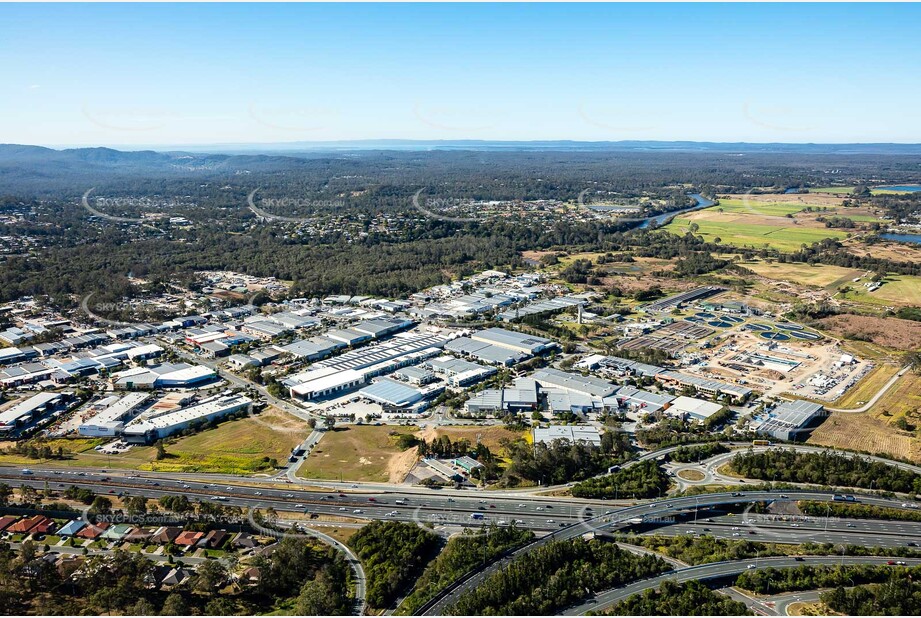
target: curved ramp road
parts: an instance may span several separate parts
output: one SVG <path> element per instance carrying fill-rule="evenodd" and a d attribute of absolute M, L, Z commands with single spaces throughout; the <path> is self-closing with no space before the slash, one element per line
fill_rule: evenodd
<path fill-rule="evenodd" d="M 834 494 L 826 492 L 789 490 L 785 491 L 762 491 L 714 494 L 669 499 L 623 508 L 612 513 L 591 518 L 548 535 L 520 548 L 505 558 L 492 564 L 464 579 L 456 582 L 420 610 L 420 615 L 444 615 L 446 610 L 465 592 L 474 588 L 509 562 L 547 543 L 574 538 L 587 532 L 615 530 L 637 518 L 657 518 L 702 507 L 761 502 L 810 500 L 832 502 Z M 860 495 L 860 501 L 865 504 L 903 508 L 900 501 L 872 496 Z"/>
<path fill-rule="evenodd" d="M 762 558 L 712 563 L 677 569 L 652 578 L 643 580 L 618 588 L 601 593 L 581 605 L 564 610 L 563 615 L 582 615 L 589 611 L 602 612 L 619 602 L 650 589 L 655 589 L 667 581 L 682 582 L 705 580 L 738 575 L 748 570 L 750 566 L 757 569 L 776 568 L 793 568 L 805 565 L 837 565 L 870 564 L 885 565 L 890 561 L 903 561 L 910 566 L 921 566 L 921 559 L 879 557 L 831 556 L 807 556 L 798 561 L 791 557 Z"/>

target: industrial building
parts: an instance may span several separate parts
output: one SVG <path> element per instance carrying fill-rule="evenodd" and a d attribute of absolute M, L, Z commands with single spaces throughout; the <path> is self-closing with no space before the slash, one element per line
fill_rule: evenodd
<path fill-rule="evenodd" d="M 446 355 L 429 360 L 425 364 L 437 375 L 443 378 L 453 387 L 462 387 L 471 385 L 497 373 L 497 369 L 466 360 Z"/>
<path fill-rule="evenodd" d="M 714 380 L 685 375 L 675 371 L 662 371 L 655 376 L 656 380 L 664 384 L 671 386 L 689 387 L 700 393 L 713 397 L 727 395 L 734 401 L 742 401 L 752 393 L 751 389 L 741 386 Z"/>
<path fill-rule="evenodd" d="M 533 439 L 535 444 L 540 443 L 548 444 L 556 440 L 566 440 L 573 443 L 581 442 L 585 442 L 597 447 L 601 446 L 601 437 L 597 429 L 587 426 L 550 426 L 548 427 L 536 427 L 533 431 Z"/>
<path fill-rule="evenodd" d="M 249 411 L 253 401 L 245 396 L 234 394 L 222 394 L 202 401 L 193 405 L 157 415 L 143 415 L 126 425 L 122 433 L 126 441 L 134 443 L 150 443 L 186 429 L 196 423 L 203 423 L 220 418 L 239 411 Z"/>
<path fill-rule="evenodd" d="M 389 378 L 382 378 L 359 390 L 359 395 L 382 405 L 385 410 L 407 408 L 423 400 L 426 392 Z"/>
<path fill-rule="evenodd" d="M 600 378 L 567 372 L 552 368 L 547 368 L 536 371 L 531 377 L 545 390 L 558 389 L 591 397 L 603 398 L 612 395 L 618 390 L 617 386 Z"/>
<path fill-rule="evenodd" d="M 125 420 L 139 410 L 142 404 L 148 400 L 149 395 L 142 393 L 131 393 L 121 397 L 110 397 L 103 400 L 107 405 L 99 412 L 79 425 L 78 430 L 80 435 L 92 437 L 114 436 L 119 434 L 123 429 Z"/>
<path fill-rule="evenodd" d="M 533 380 L 526 378 L 519 378 L 514 382 L 513 386 L 501 389 L 486 389 L 472 397 L 465 402 L 465 413 L 472 415 L 482 415 L 526 412 L 538 410 L 539 397 L 536 384 Z"/>
<path fill-rule="evenodd" d="M 619 408 L 625 408 L 629 411 L 645 414 L 653 414 L 666 408 L 676 398 L 671 395 L 651 392 L 627 385 L 619 388 L 613 397 L 616 401 Z"/>
<path fill-rule="evenodd" d="M 724 407 L 720 404 L 686 396 L 679 396 L 672 401 L 667 411 L 671 415 L 691 420 L 704 421 L 721 410 Z"/>
<path fill-rule="evenodd" d="M 816 424 L 815 420 L 827 416 L 823 405 L 803 400 L 783 401 L 770 412 L 756 420 L 753 424 L 753 428 L 758 433 L 771 436 L 778 440 L 793 441 L 805 439 Z"/>
<path fill-rule="evenodd" d="M 340 341 L 336 341 L 321 336 L 305 340 L 299 340 L 283 346 L 274 346 L 275 349 L 284 354 L 289 354 L 299 359 L 303 359 L 309 361 L 315 361 L 326 357 L 340 349 L 346 347 L 346 344 Z"/>
<path fill-rule="evenodd" d="M 345 369 L 341 370 L 333 367 L 321 367 L 294 376 L 295 383 L 289 387 L 290 397 L 308 401 L 331 397 L 350 391 L 366 383 L 364 374 L 353 369 Z"/>
<path fill-rule="evenodd" d="M 115 373 L 112 379 L 114 388 L 126 390 L 148 390 L 160 388 L 171 388 L 190 387 L 214 380 L 218 377 L 215 371 L 205 366 L 195 366 L 185 363 L 164 363 L 157 365 L 142 367 L 138 367 Z"/>
<path fill-rule="evenodd" d="M 32 421 L 43 418 L 55 411 L 61 409 L 69 399 L 72 393 L 41 392 L 24 401 L 20 401 L 0 414 L 0 434 L 8 434 Z"/>

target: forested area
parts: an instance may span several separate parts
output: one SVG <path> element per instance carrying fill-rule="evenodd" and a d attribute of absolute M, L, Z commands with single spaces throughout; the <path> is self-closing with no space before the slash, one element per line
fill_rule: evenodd
<path fill-rule="evenodd" d="M 668 476 L 655 460 L 646 460 L 617 471 L 608 475 L 588 479 L 579 483 L 572 488 L 572 495 L 581 498 L 609 499 L 624 498 L 635 498 L 633 499 L 660 497 L 668 490 L 670 483 Z"/>
<path fill-rule="evenodd" d="M 573 443 L 567 440 L 553 440 L 549 444 L 541 442 L 533 444 L 520 440 L 506 444 L 507 457 L 510 461 L 500 478 L 500 485 L 505 486 L 518 486 L 524 481 L 546 485 L 553 485 L 586 479 L 630 458 L 632 451 L 628 434 L 615 431 L 607 431 L 602 435 L 600 448 L 585 442 Z"/>
<path fill-rule="evenodd" d="M 382 609 L 388 607 L 412 584 L 435 555 L 439 547 L 439 540 L 436 535 L 414 524 L 398 522 L 376 520 L 363 527 L 349 539 L 349 543 L 361 560 L 367 579 L 367 602 L 372 607 Z"/>
<path fill-rule="evenodd" d="M 517 559 L 485 580 L 482 584 L 462 595 L 446 612 L 451 615 L 553 615 L 561 609 L 578 602 L 593 593 L 657 574 L 669 569 L 668 565 L 658 557 L 647 555 L 639 556 L 621 549 L 617 545 L 596 540 L 590 541 L 578 538 L 572 540 L 551 542 Z"/>
<path fill-rule="evenodd" d="M 752 615 L 746 605 L 727 596 L 713 591 L 700 582 L 694 581 L 683 583 L 666 581 L 657 589 L 649 589 L 616 604 L 606 611 L 604 615 L 613 616 L 638 615 L 643 616 L 721 616 Z"/>
<path fill-rule="evenodd" d="M 671 461 L 679 463 L 688 463 L 701 461 L 717 455 L 729 452 L 729 448 L 723 444 L 718 442 L 692 446 L 683 446 L 672 452 L 667 456 Z"/>
<path fill-rule="evenodd" d="M 764 596 L 793 591 L 813 590 L 839 586 L 846 581 L 852 586 L 871 583 L 887 583 L 894 577 L 902 578 L 907 574 L 909 579 L 913 579 L 921 575 L 921 568 L 902 568 L 885 565 L 804 565 L 794 568 L 771 568 L 746 571 L 739 576 L 734 584 L 739 587 Z"/>
<path fill-rule="evenodd" d="M 915 521 L 921 521 L 921 511 L 886 507 L 857 503 L 835 503 L 808 501 L 799 501 L 798 506 L 805 515 L 822 516 L 829 515 L 835 517 L 886 520 Z"/>
<path fill-rule="evenodd" d="M 649 536 L 642 536 L 634 534 L 622 534 L 617 537 L 624 542 L 641 546 L 692 565 L 723 561 L 740 560 L 757 557 L 800 555 L 838 555 L 842 554 L 856 556 L 883 556 L 920 557 L 921 553 L 909 547 L 893 547 L 850 545 L 843 546 L 838 544 L 805 542 L 797 545 L 744 540 L 719 539 L 709 535 L 697 537 L 682 535 L 672 537 L 655 535 Z"/>
<path fill-rule="evenodd" d="M 921 582 L 904 572 L 894 574 L 887 583 L 861 586 L 848 589 L 840 586 L 821 595 L 821 601 L 834 611 L 844 615 L 859 616 L 878 616 L 882 615 L 903 616 L 917 615 L 921 604 Z"/>
<path fill-rule="evenodd" d="M 838 487 L 855 487 L 907 493 L 912 492 L 921 493 L 921 476 L 885 463 L 872 461 L 858 455 L 848 455 L 831 452 L 807 453 L 781 449 L 772 449 L 764 452 L 749 451 L 736 454 L 729 463 L 733 471 L 748 478 L 786 482 L 809 483 Z"/>
<path fill-rule="evenodd" d="M 636 430 L 636 437 L 639 443 L 645 447 L 653 450 L 677 445 L 711 441 L 716 442 L 726 437 L 709 431 L 700 424 L 692 424 L 682 419 L 666 417 L 651 427 Z"/>
<path fill-rule="evenodd" d="M 7 615 L 25 614 L 52 615 L 203 615 L 263 614 L 290 607 L 300 615 L 322 614 L 337 615 L 350 613 L 351 605 L 351 572 L 340 553 L 331 548 L 301 539 L 283 539 L 272 554 L 258 557 L 253 564 L 261 570 L 261 578 L 255 586 L 235 590 L 229 589 L 230 575 L 223 563 L 214 559 L 200 564 L 186 586 L 166 592 L 150 586 L 157 564 L 140 554 L 117 550 L 108 555 L 90 555 L 82 565 L 78 562 L 66 564 L 59 570 L 55 563 L 41 558 L 36 545 L 27 540 L 17 552 L 6 543 L 0 544 L 0 613 Z M 70 577 L 78 566 L 92 577 Z"/>
<path fill-rule="evenodd" d="M 490 563 L 505 552 L 528 542 L 534 538 L 533 532 L 513 526 L 501 527 L 492 524 L 487 530 L 474 533 L 466 530 L 464 534 L 452 537 L 437 558 L 431 562 L 417 581 L 412 593 L 405 598 L 399 609 L 399 615 L 413 615 L 416 610 L 457 579 L 479 565 Z"/>

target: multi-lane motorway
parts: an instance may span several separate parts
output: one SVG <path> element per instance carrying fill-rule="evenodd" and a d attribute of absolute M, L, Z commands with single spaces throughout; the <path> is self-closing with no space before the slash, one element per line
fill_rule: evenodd
<path fill-rule="evenodd" d="M 649 589 L 656 588 L 666 581 L 681 582 L 706 580 L 738 575 L 751 568 L 793 568 L 805 565 L 873 564 L 885 565 L 892 560 L 888 558 L 841 556 L 806 556 L 798 559 L 789 557 L 763 558 L 712 563 L 682 568 L 667 572 L 659 576 L 639 581 L 598 594 L 582 604 L 567 609 L 563 615 L 582 615 L 589 611 L 600 612 L 629 597 Z M 921 559 L 900 559 L 899 561 L 911 566 L 921 565 Z"/>

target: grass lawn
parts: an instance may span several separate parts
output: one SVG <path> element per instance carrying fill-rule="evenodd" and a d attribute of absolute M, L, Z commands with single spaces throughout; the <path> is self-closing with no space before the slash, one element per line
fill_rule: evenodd
<path fill-rule="evenodd" d="M 256 416 L 220 424 L 217 428 L 169 442 L 166 447 L 169 458 L 159 461 L 151 461 L 140 468 L 145 470 L 213 472 L 218 473 L 252 473 L 270 469 L 266 459 L 274 459 L 279 462 L 284 462 L 293 450 L 311 431 L 305 422 L 283 412 L 269 409 Z"/>
<path fill-rule="evenodd" d="M 851 194 L 855 187 L 853 186 L 848 186 L 846 187 L 831 187 L 809 188 L 809 193 L 817 193 L 840 194 Z"/>
<path fill-rule="evenodd" d="M 799 212 L 803 210 L 805 206 L 803 203 L 791 202 L 767 202 L 743 199 L 721 199 L 718 205 L 712 207 L 711 210 L 717 210 L 721 209 L 725 212 L 742 213 L 749 213 L 772 216 L 782 216 Z"/>
<path fill-rule="evenodd" d="M 407 471 L 416 460 L 415 449 L 401 452 L 390 432 L 407 433 L 416 433 L 419 428 L 413 426 L 396 428 L 392 426 L 355 425 L 327 432 L 297 471 L 298 477 L 331 480 L 339 479 L 353 481 L 388 482 L 394 472 Z"/>
<path fill-rule="evenodd" d="M 857 285 L 853 286 L 853 291 L 846 295 L 846 299 L 878 305 L 921 305 L 921 277 L 908 275 L 887 275 L 882 286 L 874 292 L 868 292 L 864 287 Z"/>
<path fill-rule="evenodd" d="M 47 442 L 56 449 L 58 445 L 74 454 L 70 459 L 45 462 L 49 466 L 68 466 L 179 472 L 248 473 L 263 471 L 270 468 L 264 458 L 273 458 L 282 463 L 289 455 L 292 449 L 311 432 L 305 422 L 278 410 L 268 409 L 258 416 L 222 423 L 216 429 L 207 430 L 191 436 L 175 438 L 167 443 L 168 459 L 156 461 L 156 448 L 149 446 L 134 446 L 124 454 L 108 455 L 95 451 L 93 447 L 105 441 L 98 439 L 61 439 Z M 16 455 L 0 455 L 0 463 L 19 465 L 35 464 L 37 460 L 32 460 Z"/>
<path fill-rule="evenodd" d="M 760 261 L 742 262 L 740 265 L 755 272 L 760 275 L 777 280 L 784 280 L 803 285 L 808 285 L 820 287 L 834 286 L 852 281 L 855 277 L 862 276 L 865 271 L 836 266 L 824 265 L 811 265 L 803 263 L 771 263 Z"/>
<path fill-rule="evenodd" d="M 689 231 L 689 227 L 692 222 L 700 226 L 694 235 L 703 236 L 705 240 L 713 242 L 715 238 L 721 238 L 720 242 L 727 245 L 760 247 L 771 247 L 781 251 L 790 252 L 797 250 L 804 244 L 809 245 L 827 238 L 846 239 L 847 233 L 843 231 L 823 228 L 812 228 L 797 226 L 791 221 L 790 225 L 768 225 L 744 223 L 744 218 L 740 221 L 728 221 L 694 220 L 684 217 L 677 217 L 663 229 L 682 236 Z"/>

